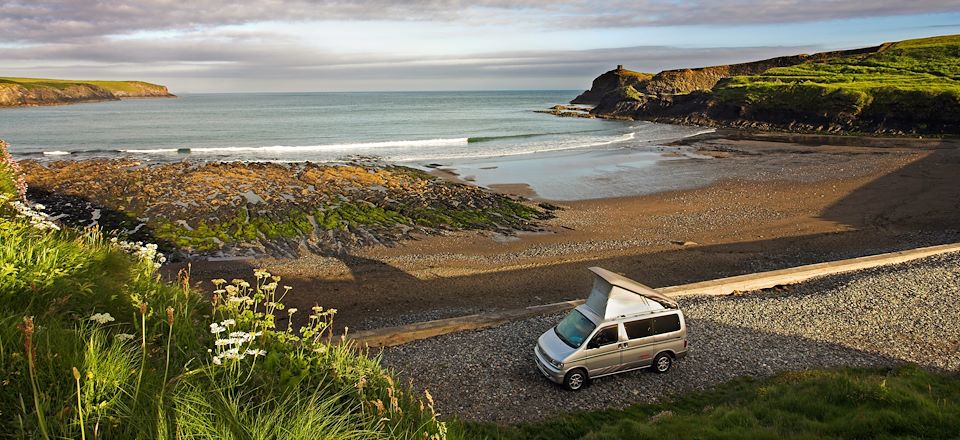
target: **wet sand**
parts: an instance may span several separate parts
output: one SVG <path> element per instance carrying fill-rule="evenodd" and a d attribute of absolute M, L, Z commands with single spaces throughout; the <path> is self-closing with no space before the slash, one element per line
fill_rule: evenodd
<path fill-rule="evenodd" d="M 309 256 L 293 260 L 265 258 L 255 261 L 193 263 L 194 280 L 248 276 L 253 267 L 266 267 L 295 288 L 284 303 L 303 309 L 316 304 L 339 309 L 337 328 L 365 329 L 493 310 L 582 298 L 590 282 L 586 267 L 600 265 L 656 287 L 960 240 L 960 194 L 956 188 L 960 174 L 960 152 L 956 141 L 849 138 L 747 137 L 721 133 L 684 141 L 683 146 L 711 159 L 666 161 L 670 179 L 709 175 L 692 188 L 633 196 L 554 202 L 563 208 L 545 226 L 546 232 L 508 236 L 486 232 L 461 232 L 423 237 L 391 247 L 368 247 L 340 257 Z M 489 186 L 496 191 L 529 196 L 530 182 L 515 181 Z M 617 173 L 606 177 L 619 189 L 636 181 L 616 179 Z M 447 170 L 450 179 L 458 170 Z"/>

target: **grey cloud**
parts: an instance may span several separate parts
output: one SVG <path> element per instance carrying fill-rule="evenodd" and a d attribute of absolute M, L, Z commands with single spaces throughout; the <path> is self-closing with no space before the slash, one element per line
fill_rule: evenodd
<path fill-rule="evenodd" d="M 401 2 L 385 0 L 273 0 L 243 3 L 235 0 L 196 0 L 188 1 L 150 0 L 124 0 L 115 2 L 70 0 L 0 0 L 0 31 L 5 41 L 47 42 L 131 33 L 136 31 L 183 30 L 275 20 L 429 20 L 483 23 L 498 22 L 538 26 L 597 27 L 719 24 L 726 25 L 796 22 L 876 16 L 957 11 L 956 0 L 876 0 L 867 2 L 827 0 L 790 0 L 768 1 L 726 0 L 612 0 L 600 3 L 593 0 L 418 0 Z"/>
<path fill-rule="evenodd" d="M 653 72 L 668 68 L 691 67 L 752 60 L 817 50 L 809 47 L 680 48 L 665 46 L 644 46 L 572 51 L 561 50 L 504 52 L 472 54 L 455 57 L 419 57 L 397 54 L 351 54 L 331 53 L 290 43 L 262 42 L 253 41 L 240 45 L 229 42 L 203 42 L 122 40 L 90 45 L 52 44 L 28 48 L 0 48 L 0 59 L 9 60 L 5 69 L 20 76 L 79 77 L 106 79 L 139 79 L 167 84 L 174 91 L 242 91 L 360 90 L 560 88 L 569 89 L 586 88 L 595 76 L 621 63 L 637 70 Z M 53 66 L 48 60 L 58 60 Z"/>

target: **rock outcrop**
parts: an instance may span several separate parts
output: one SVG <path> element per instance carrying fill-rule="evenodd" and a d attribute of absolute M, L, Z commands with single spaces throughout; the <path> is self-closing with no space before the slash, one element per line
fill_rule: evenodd
<path fill-rule="evenodd" d="M 388 244 L 423 234 L 434 234 L 449 230 L 477 229 L 510 234 L 518 230 L 540 230 L 538 220 L 550 217 L 551 206 L 538 206 L 475 186 L 452 183 L 411 168 L 370 163 L 343 165 L 252 163 L 192 163 L 184 162 L 150 165 L 126 159 L 47 162 L 22 161 L 31 200 L 44 204 L 48 212 L 68 224 L 81 227 L 97 226 L 126 239 L 159 243 L 166 252 L 187 257 L 272 255 L 286 258 L 307 253 L 338 254 L 360 246 Z"/>

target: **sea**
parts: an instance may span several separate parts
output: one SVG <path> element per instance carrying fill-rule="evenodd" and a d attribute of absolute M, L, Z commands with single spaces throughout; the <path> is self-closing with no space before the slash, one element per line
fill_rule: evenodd
<path fill-rule="evenodd" d="M 296 93 L 184 94 L 174 99 L 138 99 L 59 106 L 0 109 L 0 138 L 9 142 L 14 157 L 40 159 L 135 158 L 147 161 L 213 160 L 220 161 L 305 161 L 330 162 L 369 158 L 399 163 L 444 162 L 590 149 L 646 148 L 702 132 L 704 129 L 649 123 L 560 117 L 533 112 L 570 101 L 579 91 L 474 91 L 468 92 Z"/>

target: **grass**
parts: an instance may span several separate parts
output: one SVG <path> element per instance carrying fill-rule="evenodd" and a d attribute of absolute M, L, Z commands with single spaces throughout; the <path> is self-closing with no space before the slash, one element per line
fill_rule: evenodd
<path fill-rule="evenodd" d="M 834 117 L 843 114 L 877 120 L 881 120 L 892 115 L 909 115 L 914 119 L 956 124 L 960 110 L 960 36 L 945 36 L 892 43 L 875 53 L 839 57 L 821 61 L 770 69 L 759 75 L 737 76 L 721 82 L 713 89 L 713 94 L 722 102 L 747 106 L 757 113 L 769 110 L 780 112 Z"/>
<path fill-rule="evenodd" d="M 111 92 L 132 93 L 138 92 L 144 89 L 164 89 L 160 85 L 139 81 L 119 81 L 79 80 L 70 80 L 35 78 L 0 77 L 0 86 L 7 84 L 24 86 L 27 90 L 38 88 L 52 88 L 60 90 L 75 86 L 84 85 L 93 85 L 107 90 Z"/>
<path fill-rule="evenodd" d="M 257 270 L 253 282 L 217 280 L 213 299 L 200 296 L 186 273 L 175 282 L 163 281 L 156 273 L 156 264 L 162 260 L 151 247 L 107 241 L 97 230 L 60 230 L 43 226 L 44 222 L 13 203 L 20 193 L 9 185 L 0 187 L 0 326 L 0 438 L 159 439 L 302 439 L 445 438 L 445 425 L 436 418 L 431 396 L 414 394 L 409 388 L 398 385 L 390 372 L 382 368 L 376 358 L 331 335 L 335 310 L 313 309 L 308 325 L 298 328 L 275 325 L 279 313 L 295 314 L 281 303 L 287 291 L 271 274 Z M 9 164 L 0 171 L 0 181 L 17 181 Z"/>
<path fill-rule="evenodd" d="M 770 439 L 845 438 L 879 439 L 888 438 L 955 438 L 960 431 L 960 378 L 932 373 L 913 367 L 891 370 L 865 370 L 859 369 L 817 370 L 789 373 L 765 380 L 741 379 L 667 403 L 632 406 L 626 409 L 573 413 L 538 422 L 505 427 L 490 424 L 456 423 L 451 428 L 451 438 L 468 439 L 494 438 L 513 439 L 624 439 L 694 438 L 699 439 Z"/>

